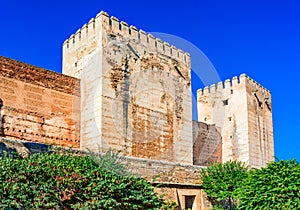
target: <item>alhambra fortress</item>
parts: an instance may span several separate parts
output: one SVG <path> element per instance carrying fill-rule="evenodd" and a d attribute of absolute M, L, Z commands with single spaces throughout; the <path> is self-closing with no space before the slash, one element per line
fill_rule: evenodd
<path fill-rule="evenodd" d="M 270 92 L 245 74 L 198 90 L 197 97 L 198 121 L 192 121 L 191 63 L 193 58 L 187 53 L 149 34 L 101 11 L 96 17 L 92 19 L 63 43 L 63 68 L 61 74 L 0 56 L 0 151 L 13 150 L 23 153 L 36 151 L 50 144 L 84 151 L 88 150 L 104 153 L 110 149 L 121 151 L 133 172 L 141 175 L 150 180 L 159 173 L 160 175 L 153 184 L 158 186 L 157 191 L 178 203 L 181 209 L 190 208 L 194 210 L 211 208 L 201 188 L 198 169 L 212 162 L 223 162 L 233 160 L 246 162 L 249 166 L 257 168 L 264 167 L 269 162 L 273 160 L 274 148 L 272 117 L 272 105 Z"/>

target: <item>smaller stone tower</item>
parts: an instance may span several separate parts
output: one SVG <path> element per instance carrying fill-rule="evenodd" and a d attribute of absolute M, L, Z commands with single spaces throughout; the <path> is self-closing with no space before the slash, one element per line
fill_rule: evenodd
<path fill-rule="evenodd" d="M 263 167 L 269 162 L 274 159 L 274 144 L 272 118 L 272 110 L 271 95 L 270 91 L 266 89 L 256 82 L 244 74 L 239 77 L 234 77 L 231 81 L 226 79 L 225 83 L 220 82 L 216 85 L 212 85 L 203 89 L 199 89 L 197 93 L 198 103 L 198 121 L 210 124 L 214 124 L 221 129 L 222 141 L 222 158 L 223 162 L 233 160 L 243 161 L 256 168 Z"/>

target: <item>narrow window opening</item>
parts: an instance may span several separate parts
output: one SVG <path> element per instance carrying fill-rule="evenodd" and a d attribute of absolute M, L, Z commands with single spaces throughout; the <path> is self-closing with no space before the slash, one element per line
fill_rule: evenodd
<path fill-rule="evenodd" d="M 223 105 L 225 105 L 223 106 L 228 105 L 228 98 L 227 100 L 223 100 Z"/>
<path fill-rule="evenodd" d="M 185 196 L 185 209 L 192 209 L 195 198 L 195 196 Z"/>

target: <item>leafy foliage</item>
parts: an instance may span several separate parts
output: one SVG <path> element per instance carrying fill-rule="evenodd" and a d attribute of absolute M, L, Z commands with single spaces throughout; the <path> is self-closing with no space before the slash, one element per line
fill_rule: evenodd
<path fill-rule="evenodd" d="M 200 177 L 202 184 L 202 186 L 207 195 L 208 199 L 212 204 L 215 209 L 236 209 L 237 201 L 237 190 L 241 185 L 242 181 L 247 177 L 248 169 L 244 163 L 240 162 L 232 161 L 234 162 L 217 163 L 201 170 Z"/>
<path fill-rule="evenodd" d="M 281 160 L 282 161 L 270 163 L 266 168 L 259 169 L 255 169 L 251 171 L 248 179 L 244 183 L 240 190 L 240 194 L 239 209 L 300 209 L 300 164 L 295 160 L 291 160 L 287 161 Z"/>
<path fill-rule="evenodd" d="M 99 162 L 98 163 L 88 156 L 77 156 L 69 154 L 61 154 L 55 153 L 47 154 L 35 154 L 26 159 L 6 157 L 0 160 L 0 209 L 10 208 L 27 209 L 105 209 L 112 209 L 116 210 L 120 209 L 159 209 L 163 204 L 162 198 L 158 197 L 150 183 L 143 179 L 137 176 L 123 175 L 114 171 L 106 170 L 100 167 Z"/>
<path fill-rule="evenodd" d="M 101 168 L 107 171 L 109 171 L 113 173 L 121 175 L 125 175 L 129 176 L 133 175 L 132 173 L 128 171 L 128 164 L 123 164 L 125 163 L 121 161 L 125 158 L 121 155 L 121 151 L 115 152 L 114 150 L 110 149 L 104 154 L 92 152 L 89 153 L 89 156 L 93 161 L 95 163 Z"/>
<path fill-rule="evenodd" d="M 177 210 L 178 208 L 178 204 L 174 201 L 165 201 L 162 207 L 161 206 L 161 210 Z"/>

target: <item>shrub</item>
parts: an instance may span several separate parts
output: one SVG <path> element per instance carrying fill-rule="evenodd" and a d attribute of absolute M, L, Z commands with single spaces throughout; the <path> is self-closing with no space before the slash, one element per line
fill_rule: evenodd
<path fill-rule="evenodd" d="M 238 196 L 237 195 L 237 190 L 241 185 L 243 181 L 247 176 L 248 169 L 244 163 L 240 162 L 232 161 L 234 162 L 217 163 L 201 170 L 200 176 L 200 180 L 203 188 L 207 195 L 208 200 L 212 203 L 214 209 L 236 209 Z"/>
<path fill-rule="evenodd" d="M 245 181 L 240 189 L 239 209 L 296 209 L 300 209 L 300 164 L 295 160 L 282 161 L 269 163 L 266 168 L 252 170 L 250 174 L 249 173 L 249 178 Z"/>
<path fill-rule="evenodd" d="M 174 201 L 165 201 L 161 209 L 162 210 L 177 210 L 179 208 L 178 204 Z"/>
<path fill-rule="evenodd" d="M 137 176 L 124 175 L 106 170 L 102 168 L 88 156 L 77 156 L 70 154 L 61 154 L 55 153 L 45 154 L 35 154 L 26 159 L 6 157 L 0 160 L 0 199 L 1 201 L 0 208 L 36 209 L 40 208 L 53 209 L 59 208 L 62 209 L 112 209 L 116 210 L 120 209 L 158 209 L 163 205 L 163 201 L 155 192 L 151 184 L 144 179 Z"/>

